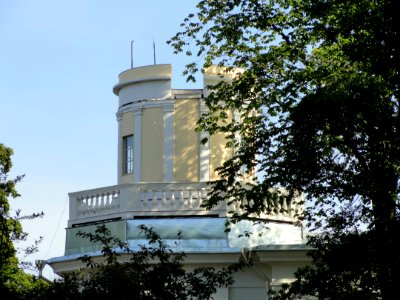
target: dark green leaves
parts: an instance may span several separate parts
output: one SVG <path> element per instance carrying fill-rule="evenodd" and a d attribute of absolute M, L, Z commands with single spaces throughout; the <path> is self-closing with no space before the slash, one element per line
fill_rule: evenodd
<path fill-rule="evenodd" d="M 376 267 L 378 290 L 383 298 L 389 298 L 396 290 L 395 285 L 400 279 L 400 274 L 395 267 L 400 261 L 399 254 L 391 250 L 399 243 L 396 229 L 399 222 L 400 142 L 399 102 L 400 96 L 400 22 L 397 15 L 400 8 L 400 1 L 343 0 L 323 1 L 306 0 L 244 1 L 225 0 L 199 1 L 197 12 L 191 15 L 183 30 L 171 39 L 171 44 L 178 52 L 189 46 L 197 46 L 205 64 L 193 64 L 188 72 L 212 65 L 217 65 L 243 69 L 243 73 L 229 84 L 219 84 L 205 101 L 210 111 L 200 119 L 199 128 L 212 134 L 225 134 L 227 141 L 226 145 L 234 150 L 234 156 L 217 170 L 222 178 L 214 183 L 208 208 L 222 201 L 235 202 L 240 209 L 231 213 L 235 220 L 250 218 L 262 220 L 263 213 L 268 214 L 275 195 L 266 190 L 284 188 L 290 194 L 300 191 L 306 195 L 304 217 L 309 229 L 322 233 L 333 232 L 338 229 L 373 231 L 376 238 L 367 240 L 380 259 L 376 262 L 366 261 L 366 266 Z M 230 120 L 222 112 L 239 116 Z M 247 180 L 254 177 L 254 167 L 258 171 L 255 180 Z M 244 181 L 250 184 L 239 184 Z"/>

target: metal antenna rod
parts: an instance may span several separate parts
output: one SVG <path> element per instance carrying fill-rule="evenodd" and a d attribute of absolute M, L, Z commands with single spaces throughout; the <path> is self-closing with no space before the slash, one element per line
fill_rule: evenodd
<path fill-rule="evenodd" d="M 154 36 L 153 38 L 153 53 L 154 59 L 153 57 L 154 61 L 154 65 L 156 65 L 156 54 L 155 47 Z"/>
<path fill-rule="evenodd" d="M 133 67 L 133 46 L 134 40 L 132 40 L 131 43 L 131 70 Z"/>

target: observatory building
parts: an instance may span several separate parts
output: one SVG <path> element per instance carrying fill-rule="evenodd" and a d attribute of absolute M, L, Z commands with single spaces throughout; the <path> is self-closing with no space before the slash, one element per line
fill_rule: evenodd
<path fill-rule="evenodd" d="M 231 287 L 219 289 L 214 298 L 220 300 L 237 300 L 249 297 L 254 300 L 267 299 L 268 290 L 278 288 L 282 283 L 291 281 L 295 270 L 309 262 L 301 228 L 294 225 L 295 221 L 288 208 L 295 203 L 277 203 L 269 215 L 264 216 L 268 220 L 268 229 L 245 220 L 235 224 L 230 232 L 224 231 L 229 209 L 240 209 L 222 203 L 210 210 L 201 207 L 201 202 L 207 199 L 210 188 L 207 182 L 218 179 L 218 174 L 213 171 L 232 155 L 232 149 L 225 147 L 224 135 L 210 135 L 195 130 L 197 120 L 207 109 L 203 101 L 210 91 L 205 88 L 222 80 L 230 80 L 235 74 L 225 72 L 221 78 L 221 68 L 211 67 L 203 72 L 204 89 L 171 89 L 172 66 L 166 63 L 127 69 L 119 75 L 119 80 L 112 90 L 119 100 L 117 113 L 118 129 L 118 148 L 117 185 L 69 193 L 69 218 L 67 226 L 64 256 L 52 258 L 47 262 L 58 275 L 86 267 L 78 258 L 85 254 L 96 256 L 101 255 L 99 247 L 75 235 L 79 231 L 93 232 L 98 224 L 105 223 L 114 235 L 127 242 L 133 250 L 143 241 L 138 228 L 142 224 L 153 227 L 168 245 L 175 247 L 177 232 L 183 233 L 178 250 L 186 252 L 185 266 L 192 268 L 202 266 L 225 267 L 251 256 L 254 265 L 234 275 L 235 282 Z M 251 237 L 244 237 L 243 233 L 250 231 L 254 233 Z M 208 142 L 203 144 L 199 141 L 208 137 Z"/>

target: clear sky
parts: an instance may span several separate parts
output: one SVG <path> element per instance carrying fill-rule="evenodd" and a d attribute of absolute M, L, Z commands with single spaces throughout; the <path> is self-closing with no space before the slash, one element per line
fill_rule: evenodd
<path fill-rule="evenodd" d="M 45 218 L 23 222 L 24 229 L 30 234 L 30 238 L 45 237 L 38 253 L 29 257 L 30 262 L 36 259 L 46 259 L 63 255 L 68 213 L 68 193 L 83 190 L 117 184 L 117 123 L 115 115 L 119 99 L 112 92 L 113 85 L 117 83 L 119 73 L 131 67 L 130 43 L 134 40 L 134 66 L 153 65 L 153 37 L 156 44 L 157 63 L 172 63 L 174 76 L 172 84 L 174 88 L 199 88 L 198 84 L 188 84 L 181 75 L 185 64 L 191 61 L 182 54 L 176 56 L 166 41 L 180 29 L 179 25 L 187 15 L 195 10 L 196 1 L 189 0 L 0 0 L 0 142 L 14 149 L 13 164 L 13 175 L 25 174 L 25 179 L 16 187 L 22 197 L 12 201 L 12 207 L 26 214 L 43 211 Z M 46 267 L 44 274 L 52 279 L 50 268 Z"/>

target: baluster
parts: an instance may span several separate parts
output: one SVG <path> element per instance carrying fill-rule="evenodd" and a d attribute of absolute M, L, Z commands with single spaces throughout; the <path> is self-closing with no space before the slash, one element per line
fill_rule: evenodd
<path fill-rule="evenodd" d="M 97 213 L 97 212 L 99 208 L 99 195 L 97 194 L 95 194 L 93 199 L 94 199 L 93 213 Z"/>
<path fill-rule="evenodd" d="M 151 203 L 151 208 L 157 208 L 158 204 L 157 197 L 157 191 L 155 190 L 152 191 L 152 197 L 153 195 Z"/>
<path fill-rule="evenodd" d="M 151 190 L 147 190 L 146 192 L 146 196 L 144 200 L 144 207 L 148 209 L 151 207 L 152 198 L 152 194 Z"/>
<path fill-rule="evenodd" d="M 276 202 L 277 205 L 276 206 L 277 213 L 275 214 L 280 216 L 281 214 L 282 216 L 282 209 L 281 211 L 282 206 L 281 205 L 279 197 Z"/>
<path fill-rule="evenodd" d="M 111 207 L 109 199 L 112 192 L 103 192 L 102 195 L 102 205 L 103 209 L 107 210 L 108 209 L 112 208 Z"/>
<path fill-rule="evenodd" d="M 120 204 L 120 192 L 119 190 L 117 191 L 113 191 L 112 196 L 113 194 L 112 199 L 113 204 L 115 201 L 115 205 L 113 205 L 114 208 L 118 208 Z"/>
<path fill-rule="evenodd" d="M 107 202 L 107 206 L 111 208 L 114 208 L 115 206 L 115 202 L 114 200 L 118 197 L 118 193 L 115 191 L 110 192 L 112 193 L 108 193 Z"/>
<path fill-rule="evenodd" d="M 194 190 L 188 190 L 187 193 L 188 193 L 188 197 L 187 206 L 188 208 L 192 208 L 193 206 L 193 195 L 192 191 Z"/>
<path fill-rule="evenodd" d="M 87 206 L 88 208 L 87 201 L 88 201 L 86 196 L 82 196 L 82 203 L 81 201 L 82 209 L 82 214 L 85 215 L 87 210 L 88 210 Z"/>
<path fill-rule="evenodd" d="M 149 194 L 149 190 L 144 190 L 143 195 L 144 199 L 143 197 L 143 208 L 148 208 L 150 196 Z"/>
<path fill-rule="evenodd" d="M 164 208 L 166 203 L 164 202 L 166 202 L 165 197 L 165 191 L 160 190 L 159 192 L 160 198 L 158 200 L 158 207 L 160 208 Z"/>
<path fill-rule="evenodd" d="M 175 190 L 171 190 L 171 198 L 170 200 L 171 204 L 171 208 L 176 208 L 176 203 L 177 205 L 175 197 Z"/>
<path fill-rule="evenodd" d="M 276 215 L 277 213 L 277 208 L 276 201 L 273 199 L 269 200 L 266 200 L 267 205 L 269 213 L 268 211 L 268 213 L 271 215 Z"/>
<path fill-rule="evenodd" d="M 96 211 L 95 213 L 99 212 L 102 208 L 101 202 L 102 198 L 101 200 L 101 194 L 97 193 L 99 194 L 96 194 Z"/>
<path fill-rule="evenodd" d="M 77 210 L 77 214 L 78 216 L 82 214 L 83 214 L 84 207 L 83 206 L 83 201 L 82 197 L 78 197 L 76 198 L 77 204 L 76 208 Z"/>
<path fill-rule="evenodd" d="M 152 189 L 153 197 L 151 205 L 151 208 L 156 208 L 157 206 L 157 191 L 153 190 Z"/>
<path fill-rule="evenodd" d="M 249 208 L 252 208 L 254 205 L 254 199 L 251 199 L 248 203 Z"/>
<path fill-rule="evenodd" d="M 100 193 L 99 195 L 98 193 L 98 208 L 100 211 L 104 209 L 103 197 L 104 193 Z"/>
<path fill-rule="evenodd" d="M 288 200 L 288 216 L 290 217 L 294 217 L 294 210 L 292 206 L 294 201 L 294 196 L 289 199 Z"/>
<path fill-rule="evenodd" d="M 83 215 L 86 215 L 89 211 L 89 203 L 88 203 L 89 201 L 88 196 L 82 196 L 82 200 L 83 208 L 82 206 L 83 210 L 82 208 Z"/>
<path fill-rule="evenodd" d="M 282 211 L 282 215 L 286 216 L 290 215 L 288 213 L 287 198 L 285 197 L 283 197 L 283 201 L 281 211 Z"/>
<path fill-rule="evenodd" d="M 143 199 L 142 206 L 145 210 L 147 208 L 148 204 L 148 196 L 149 198 L 148 190 L 144 190 L 143 193 Z"/>
<path fill-rule="evenodd" d="M 165 207 L 167 208 L 171 208 L 171 202 L 172 192 L 171 190 L 167 190 L 165 193 Z"/>
<path fill-rule="evenodd" d="M 203 201 L 207 201 L 208 199 L 208 194 L 207 190 L 203 189 L 201 191 L 201 199 L 199 205 L 203 204 Z"/>
<path fill-rule="evenodd" d="M 93 203 L 92 199 L 93 195 L 88 195 L 87 198 L 87 212 L 90 213 L 92 209 L 92 201 Z"/>
<path fill-rule="evenodd" d="M 106 208 L 105 203 L 105 198 L 104 200 L 105 195 L 106 194 L 102 193 L 100 194 L 99 195 L 99 206 L 100 210 L 104 210 Z"/>
<path fill-rule="evenodd" d="M 202 189 L 198 190 L 198 208 L 201 208 L 201 204 L 202 204 L 204 197 L 205 199 L 204 191 L 205 190 Z"/>
<path fill-rule="evenodd" d="M 108 207 L 112 209 L 117 207 L 118 206 L 117 202 L 118 202 L 119 195 L 118 191 L 113 191 L 108 193 Z"/>
<path fill-rule="evenodd" d="M 87 202 L 88 202 L 87 196 L 82 196 L 82 213 L 85 214 L 86 214 L 87 210 L 88 210 L 88 206 Z"/>
<path fill-rule="evenodd" d="M 199 207 L 200 191 L 200 189 L 199 191 L 198 189 L 193 191 L 193 197 L 192 195 L 193 201 L 193 208 L 198 209 Z"/>
<path fill-rule="evenodd" d="M 194 208 L 198 209 L 199 207 L 198 203 L 199 199 L 199 191 L 197 188 L 195 191 L 194 189 L 192 194 L 193 202 L 193 208 Z"/>
<path fill-rule="evenodd" d="M 91 195 L 90 198 L 90 209 L 91 213 L 93 212 L 96 204 L 96 199 L 94 195 Z"/>
<path fill-rule="evenodd" d="M 118 192 L 114 191 L 110 192 L 112 193 L 108 193 L 108 199 L 106 200 L 108 200 L 107 204 L 108 202 L 108 207 L 112 208 L 116 207 L 116 202 L 119 195 L 118 196 Z"/>
<path fill-rule="evenodd" d="M 97 195 L 94 195 L 94 201 L 93 212 L 94 214 L 97 213 L 98 209 L 99 211 L 99 194 L 95 194 Z"/>
<path fill-rule="evenodd" d="M 198 207 L 199 209 L 203 201 L 203 197 L 204 191 L 205 190 L 201 189 L 199 190 L 198 191 Z"/>
<path fill-rule="evenodd" d="M 146 193 L 142 190 L 144 189 L 139 188 L 139 197 L 137 205 L 138 209 L 143 207 L 144 197 L 144 193 Z"/>
<path fill-rule="evenodd" d="M 267 200 L 264 198 L 263 203 L 263 207 L 265 207 L 266 213 L 269 214 L 271 214 L 269 212 L 270 208 Z"/>
<path fill-rule="evenodd" d="M 248 205 L 248 201 L 245 197 L 242 201 L 242 206 L 245 207 Z M 240 209 L 240 206 L 239 207 Z"/>
<path fill-rule="evenodd" d="M 179 190 L 179 205 L 178 209 L 180 209 L 184 207 L 184 195 L 182 190 Z"/>
<path fill-rule="evenodd" d="M 113 207 L 114 208 L 119 208 L 120 206 L 120 202 L 119 191 L 115 192 L 114 190 L 112 194 L 113 196 L 113 201 L 112 199 Z"/>
<path fill-rule="evenodd" d="M 118 196 L 118 192 L 114 191 L 110 192 L 108 192 L 107 195 L 107 204 L 106 202 L 107 207 L 111 208 L 112 209 L 116 207 L 116 201 Z"/>
<path fill-rule="evenodd" d="M 185 190 L 184 192 L 183 190 L 184 197 L 184 201 L 183 206 L 184 208 L 188 208 L 189 206 L 189 201 L 190 197 L 189 192 L 190 194 L 189 190 Z"/>

